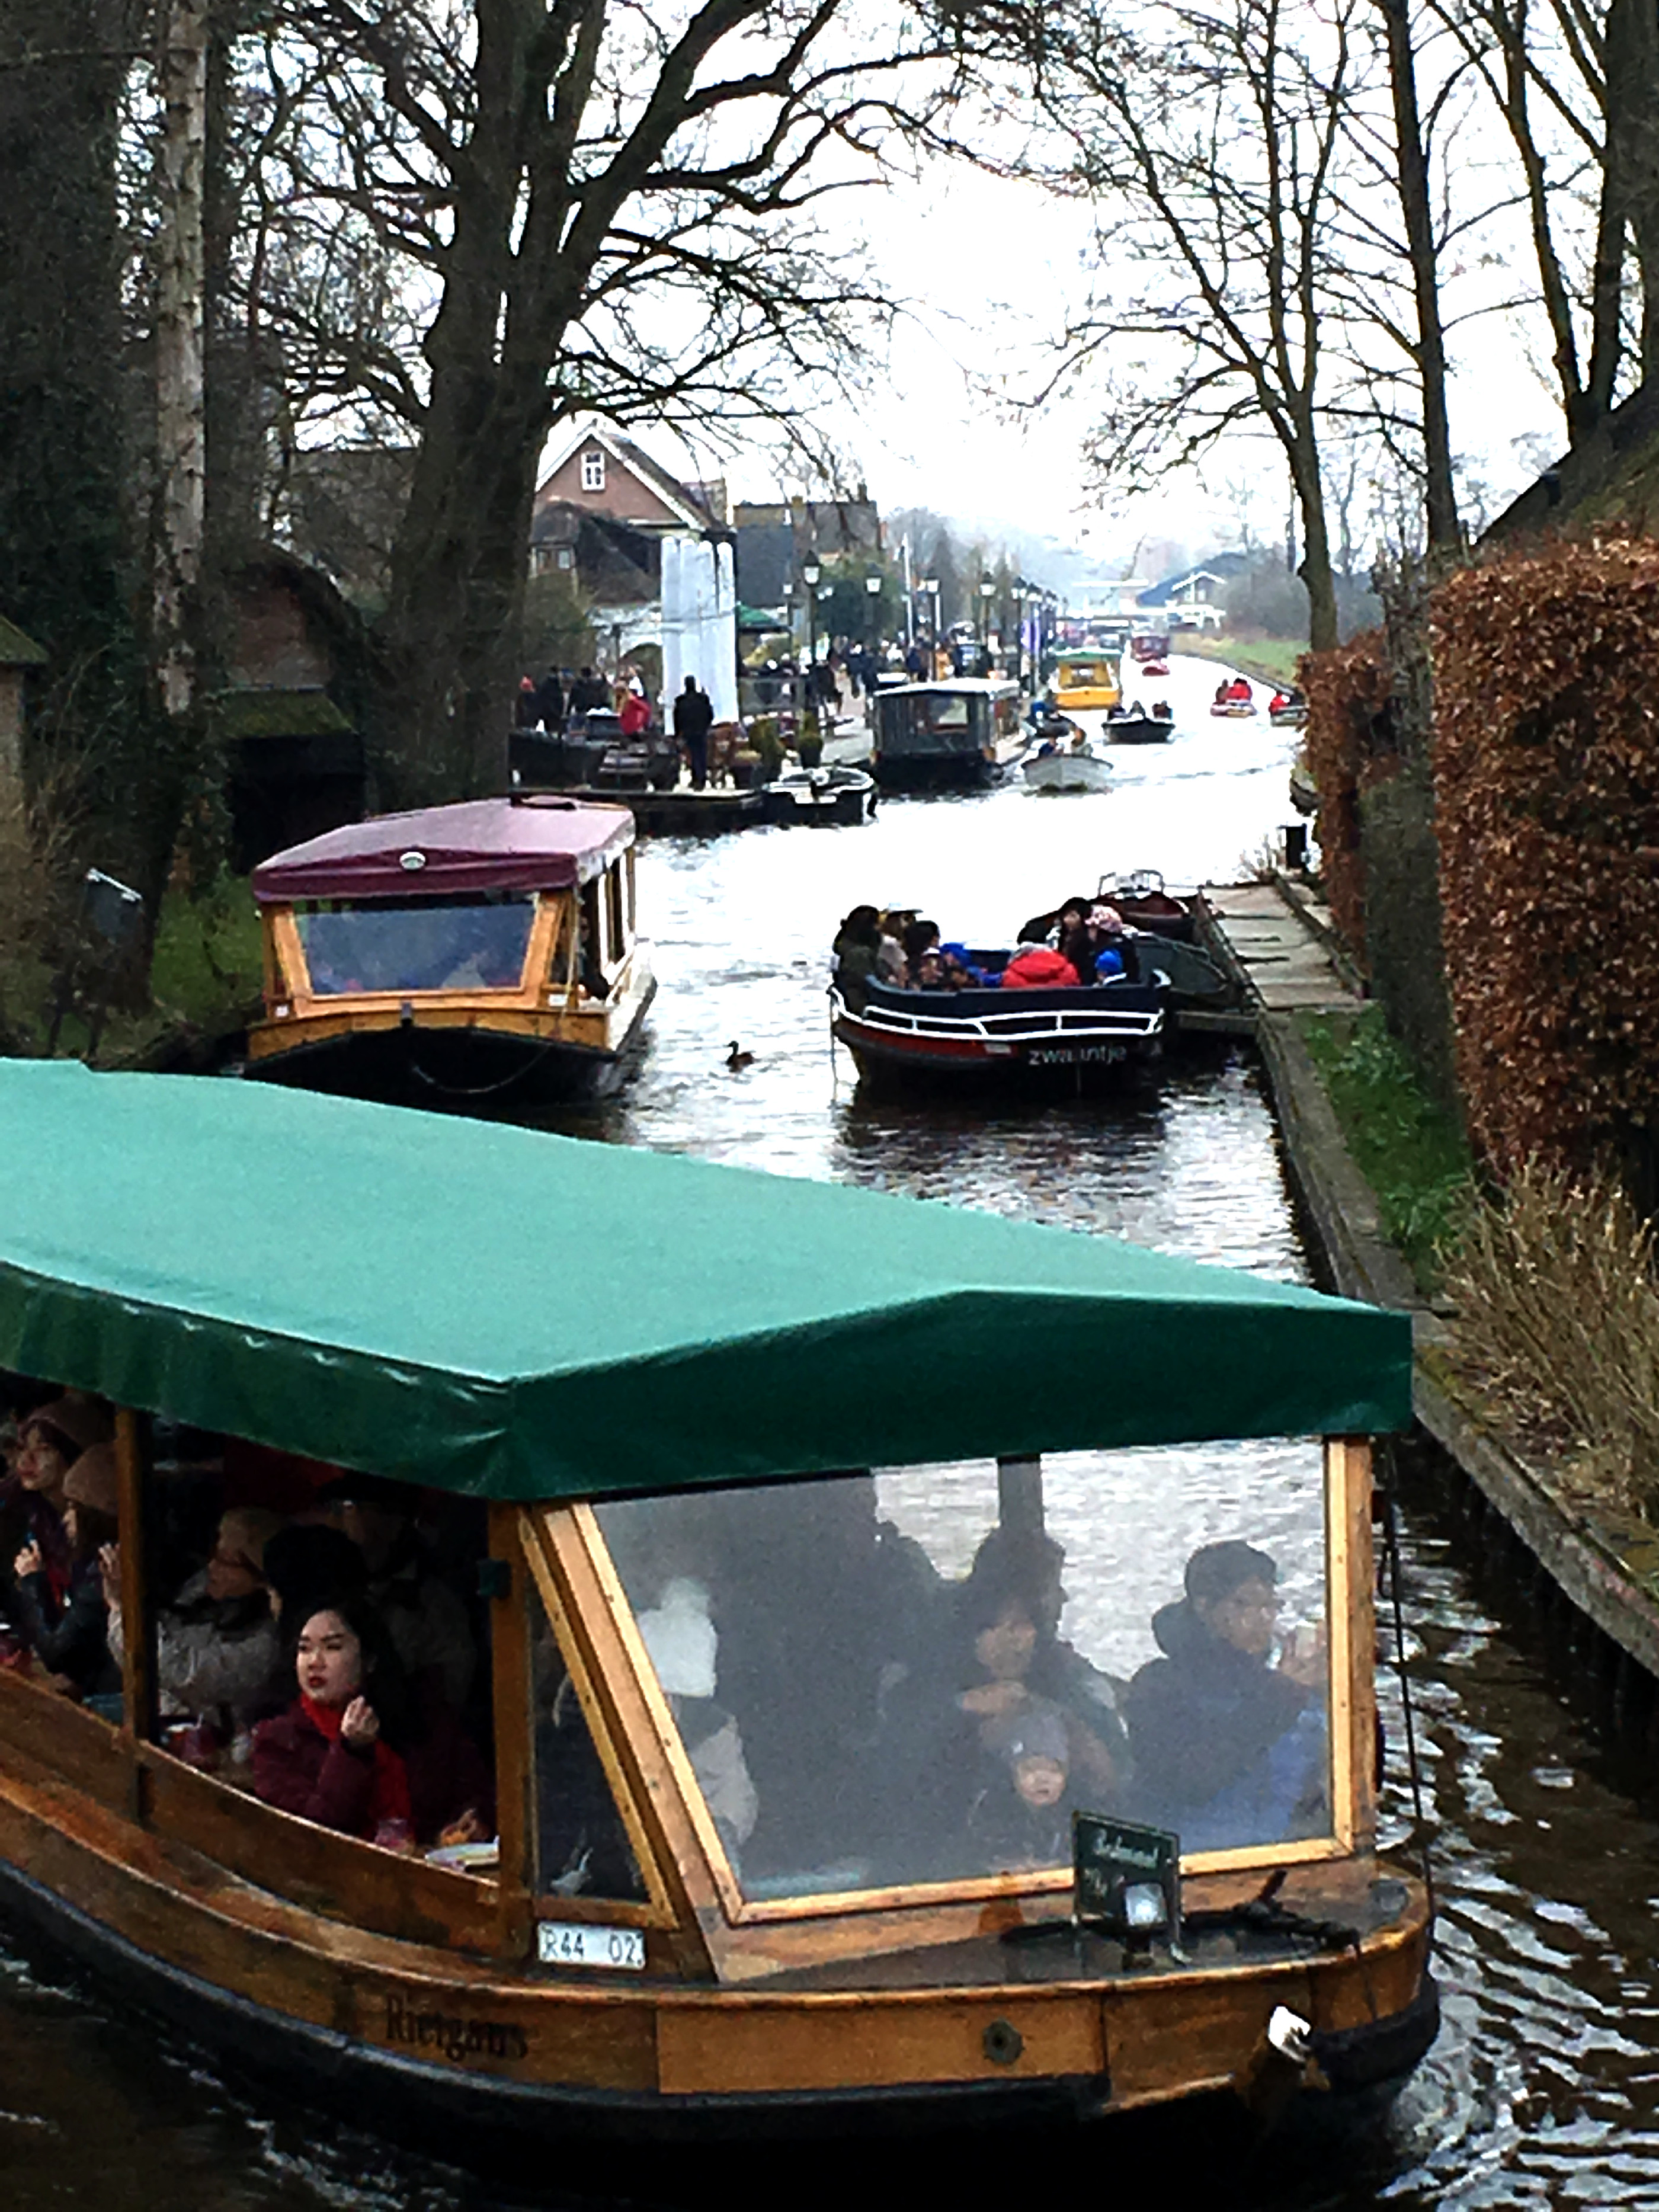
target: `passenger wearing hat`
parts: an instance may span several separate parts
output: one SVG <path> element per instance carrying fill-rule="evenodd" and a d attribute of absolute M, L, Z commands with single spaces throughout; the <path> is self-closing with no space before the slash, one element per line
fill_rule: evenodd
<path fill-rule="evenodd" d="M 61 1606 L 67 1597 L 74 1571 L 74 1559 L 64 1524 L 65 1485 L 69 1472 L 89 1446 L 109 1441 L 114 1431 L 112 1418 L 100 1402 L 71 1392 L 30 1412 L 19 1422 L 14 1471 L 0 1496 L 0 1575 L 10 1592 L 13 1559 L 21 1548 L 33 1547 L 47 1580 L 53 1606 Z"/>
<path fill-rule="evenodd" d="M 1186 1564 L 1184 1596 L 1156 1613 L 1152 1628 L 1163 1656 L 1143 1665 L 1129 1685 L 1124 1705 L 1137 1775 L 1135 1815 L 1177 1832 L 1186 1850 L 1210 1850 L 1284 1840 L 1319 1832 L 1326 1820 L 1326 1730 L 1320 1694 L 1325 1677 L 1323 1631 L 1287 1641 L 1276 1663 L 1277 1565 L 1272 1556 L 1237 1539 L 1200 1547 Z"/>
<path fill-rule="evenodd" d="M 80 1698 L 120 1691 L 120 1669 L 111 1656 L 106 1637 L 106 1610 L 100 1560 L 100 1548 L 115 1541 L 118 1533 L 118 1470 L 114 1447 L 98 1442 L 78 1453 L 63 1478 L 64 1529 L 70 1561 L 68 1583 L 61 1596 L 56 1594 L 38 1543 L 28 1541 L 15 1555 L 11 1601 L 17 1627 L 41 1667 L 58 1686 Z"/>
<path fill-rule="evenodd" d="M 1063 1711 L 1047 1699 L 1033 1698 L 1021 1711 L 993 1727 L 988 1747 L 993 1763 L 969 1808 L 969 1829 L 984 1855 L 984 1865 L 994 1871 L 1065 1864 L 1071 1857 L 1069 1780 L 1072 1755 L 1071 1736 Z"/>
<path fill-rule="evenodd" d="M 259 1507 L 234 1507 L 222 1516 L 209 1561 L 183 1583 L 173 1604 L 158 1614 L 156 1678 L 161 1719 L 190 1719 L 206 1724 L 221 1741 L 230 1741 L 243 1729 L 286 1702 L 287 1681 L 283 1650 L 264 1576 L 264 1548 L 283 1528 L 280 1516 Z M 125 1634 L 119 1597 L 118 1553 L 112 1546 L 104 1561 L 109 1645 L 118 1663 L 125 1659 Z"/>

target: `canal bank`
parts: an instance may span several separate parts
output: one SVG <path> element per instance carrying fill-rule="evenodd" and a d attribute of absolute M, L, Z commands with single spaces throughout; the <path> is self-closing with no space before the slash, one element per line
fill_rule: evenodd
<path fill-rule="evenodd" d="M 1410 1266 L 1386 1234 L 1376 1195 L 1356 1162 L 1302 1030 L 1300 1012 L 1358 1010 L 1340 951 L 1306 887 L 1284 878 L 1273 884 L 1209 894 L 1211 940 L 1248 995 L 1255 1013 L 1255 1037 L 1311 1253 L 1323 1284 L 1342 1294 L 1413 1313 L 1416 1352 L 1413 1406 L 1419 1425 L 1569 1602 L 1614 1649 L 1613 1663 L 1659 1679 L 1659 1530 L 1642 1520 L 1568 1494 L 1549 1466 L 1517 1449 L 1451 1363 L 1446 1321 L 1423 1296 Z M 1252 963 L 1263 943 L 1275 946 L 1269 967 Z"/>

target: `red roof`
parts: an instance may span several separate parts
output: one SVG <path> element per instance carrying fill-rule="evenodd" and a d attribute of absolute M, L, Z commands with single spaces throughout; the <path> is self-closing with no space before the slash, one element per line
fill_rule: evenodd
<path fill-rule="evenodd" d="M 634 819 L 626 807 L 538 796 L 517 803 L 505 799 L 477 800 L 368 819 L 325 834 L 266 859 L 252 873 L 253 896 L 265 904 L 319 897 L 417 896 L 471 891 L 558 890 L 586 882 L 634 840 Z"/>

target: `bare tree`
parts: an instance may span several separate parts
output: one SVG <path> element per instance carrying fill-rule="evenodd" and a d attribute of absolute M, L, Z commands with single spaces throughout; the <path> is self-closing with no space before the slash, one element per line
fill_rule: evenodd
<path fill-rule="evenodd" d="M 1231 434 L 1254 432 L 1275 440 L 1289 472 L 1300 518 L 1310 641 L 1316 648 L 1337 642 L 1338 617 L 1320 447 L 1326 427 L 1369 406 L 1357 390 L 1343 336 L 1354 308 L 1354 279 L 1340 257 L 1339 178 L 1363 57 L 1354 34 L 1358 0 L 1339 0 L 1320 20 L 1276 0 L 1204 0 L 1148 10 L 1128 33 L 1119 13 L 1088 3 L 1029 25 L 1041 113 L 1066 149 L 1060 160 L 1026 160 L 1094 209 L 1101 285 L 1060 341 L 1060 369 L 1042 396 L 1061 381 L 1103 383 L 1108 398 L 1091 455 L 1101 479 L 1144 489 Z"/>
<path fill-rule="evenodd" d="M 267 254 L 281 237 L 331 279 L 310 310 L 292 284 L 273 313 L 286 359 L 301 362 L 315 398 L 394 425 L 416 448 L 408 505 L 392 557 L 391 599 L 380 629 L 386 732 L 438 782 L 495 787 L 504 772 L 513 641 L 519 632 L 535 471 L 549 432 L 561 419 L 594 409 L 619 420 L 789 422 L 886 306 L 823 232 L 817 204 L 836 183 L 877 177 L 885 134 L 926 125 L 951 98 L 953 44 L 916 19 L 878 52 L 842 27 L 848 0 L 689 0 L 653 11 L 619 0 L 280 0 L 261 58 L 275 133 L 261 159 Z M 390 316 L 335 312 L 367 273 L 393 269 Z"/>

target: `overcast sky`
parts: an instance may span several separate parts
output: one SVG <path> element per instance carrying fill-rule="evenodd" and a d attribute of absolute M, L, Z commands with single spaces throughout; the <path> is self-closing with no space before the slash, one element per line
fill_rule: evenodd
<path fill-rule="evenodd" d="M 858 463 L 881 510 L 922 505 L 977 525 L 994 541 L 1000 526 L 1050 535 L 1099 556 L 1109 573 L 1121 573 L 1143 535 L 1184 541 L 1194 553 L 1237 544 L 1240 495 L 1250 495 L 1249 526 L 1259 542 L 1282 542 L 1290 492 L 1279 449 L 1270 438 L 1237 438 L 1151 497 L 1098 504 L 1081 497 L 1081 457 L 1092 418 L 1085 396 L 1018 418 L 986 398 L 975 383 L 1004 373 L 1017 388 L 1031 389 L 1044 343 L 1085 292 L 1086 227 L 1078 209 L 1035 186 L 1010 183 L 963 164 L 939 164 L 919 180 L 848 195 L 846 221 L 869 247 L 892 297 L 910 302 L 893 336 L 887 378 L 878 378 L 860 420 L 833 419 L 836 443 Z M 1488 485 L 1487 513 L 1496 512 L 1562 444 L 1558 412 L 1516 321 L 1487 317 L 1452 331 L 1453 446 Z M 724 464 L 735 497 L 777 497 L 777 474 L 766 455 Z M 1470 246 L 1446 275 L 1462 301 L 1482 279 Z M 1498 266 L 1490 283 L 1508 289 L 1515 275 Z"/>

